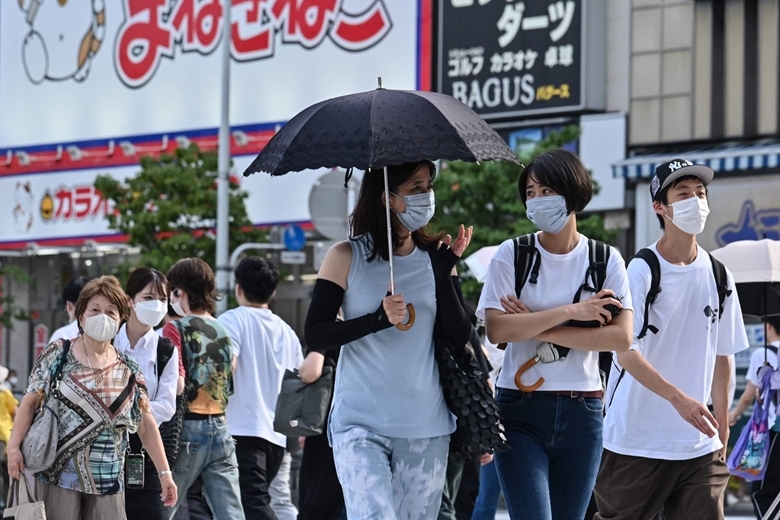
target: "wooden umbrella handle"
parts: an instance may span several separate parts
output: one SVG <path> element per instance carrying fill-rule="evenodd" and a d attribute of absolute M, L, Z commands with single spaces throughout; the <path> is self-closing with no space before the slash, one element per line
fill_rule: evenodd
<path fill-rule="evenodd" d="M 521 379 L 522 374 L 528 370 L 535 365 L 539 361 L 539 357 L 534 357 L 521 366 L 517 371 L 515 375 L 514 380 L 516 385 L 521 391 L 529 393 L 537 390 L 545 382 L 544 378 L 540 378 L 537 382 L 529 386 L 523 385 Z"/>
<path fill-rule="evenodd" d="M 410 302 L 406 307 L 408 315 L 408 319 L 406 323 L 399 323 L 394 326 L 401 331 L 407 331 L 411 329 L 414 324 L 416 315 L 415 316 L 415 311 L 413 306 Z"/>

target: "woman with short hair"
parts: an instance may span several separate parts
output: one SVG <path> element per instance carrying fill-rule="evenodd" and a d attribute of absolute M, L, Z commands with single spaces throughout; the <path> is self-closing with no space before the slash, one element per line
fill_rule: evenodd
<path fill-rule="evenodd" d="M 82 520 L 125 519 L 124 496 L 125 457 L 127 448 L 127 434 L 136 432 L 158 471 L 163 503 L 171 507 L 177 499 L 177 491 L 166 458 L 155 419 L 151 414 L 144 377 L 135 361 L 125 356 L 111 345 L 120 325 L 131 315 L 127 297 L 117 279 L 112 276 L 103 276 L 87 283 L 76 302 L 75 314 L 79 327 L 79 336 L 74 340 L 55 340 L 43 351 L 33 367 L 26 393 L 17 412 L 8 449 L 10 476 L 19 480 L 24 469 L 24 462 L 20 447 L 44 398 L 53 394 L 59 401 L 59 437 L 55 461 L 51 467 L 35 474 L 38 486 L 38 494 L 45 502 L 48 520 Z M 61 368 L 62 378 L 58 385 L 53 380 Z"/>
<path fill-rule="evenodd" d="M 593 195 L 589 173 L 577 156 L 561 148 L 537 156 L 521 173 L 518 184 L 519 194 L 528 217 L 541 231 L 523 238 L 535 249 L 527 255 L 527 270 L 532 274 L 522 287 L 520 299 L 516 293 L 516 249 L 514 238 L 503 242 L 490 262 L 477 313 L 486 323 L 487 336 L 492 343 L 508 343 L 498 382 L 496 399 L 511 450 L 496 455 L 496 466 L 510 516 L 527 520 L 567 520 L 583 518 L 595 483 L 602 451 L 603 392 L 599 369 L 598 351 L 624 351 L 630 347 L 632 332 L 631 300 L 624 261 L 616 249 L 607 246 L 602 250 L 608 255 L 603 290 L 597 291 L 598 283 L 587 274 L 591 265 L 591 247 L 599 248 L 578 232 L 576 214 L 584 210 Z M 596 323 L 596 328 L 568 326 L 571 320 Z M 613 318 L 609 305 L 622 309 L 622 313 Z M 528 363 L 538 356 L 546 362 Z M 538 388 L 534 388 L 541 378 L 545 380 Z M 561 347 L 571 348 L 566 355 Z"/>
<path fill-rule="evenodd" d="M 175 480 L 181 489 L 188 489 L 200 475 L 206 498 L 216 520 L 241 520 L 245 518 L 240 497 L 239 478 L 235 444 L 228 430 L 225 414 L 229 395 L 232 391 L 232 343 L 227 330 L 212 314 L 217 295 L 213 270 L 200 258 L 187 258 L 178 261 L 167 273 L 171 307 L 182 319 L 166 324 L 162 333 L 181 349 L 186 371 L 184 394 L 186 398 L 185 413 L 180 442 L 180 451 L 173 470 Z M 186 498 L 186 493 L 182 493 L 179 503 Z"/>

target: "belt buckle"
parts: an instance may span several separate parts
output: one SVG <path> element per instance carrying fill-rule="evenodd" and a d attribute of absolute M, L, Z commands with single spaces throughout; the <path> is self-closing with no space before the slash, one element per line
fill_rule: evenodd
<path fill-rule="evenodd" d="M 580 397 L 579 395 L 579 391 L 570 391 L 570 398 L 574 398 L 575 399 Z"/>

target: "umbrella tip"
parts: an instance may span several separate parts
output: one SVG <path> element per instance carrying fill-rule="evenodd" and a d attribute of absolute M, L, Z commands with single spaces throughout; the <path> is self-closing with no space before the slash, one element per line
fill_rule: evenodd
<path fill-rule="evenodd" d="M 383 89 L 382 80 L 382 76 L 378 77 L 378 87 L 379 89 Z"/>

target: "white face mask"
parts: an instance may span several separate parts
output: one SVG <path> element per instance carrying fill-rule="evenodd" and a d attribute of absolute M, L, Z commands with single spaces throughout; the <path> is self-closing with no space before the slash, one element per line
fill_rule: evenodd
<path fill-rule="evenodd" d="M 696 196 L 668 205 L 673 208 L 673 218 L 670 219 L 667 215 L 663 215 L 668 219 L 671 220 L 673 224 L 683 232 L 693 235 L 698 235 L 703 231 L 705 226 L 707 217 L 710 212 L 706 198 L 700 198 Z"/>
<path fill-rule="evenodd" d="M 176 314 L 183 317 L 187 315 L 186 314 L 182 308 L 180 302 L 176 302 L 170 304 L 172 308 Z"/>
<path fill-rule="evenodd" d="M 86 317 L 83 329 L 85 334 L 91 338 L 100 342 L 107 341 L 115 337 L 119 328 L 119 323 L 115 320 L 105 314 L 100 314 L 98 315 Z"/>
<path fill-rule="evenodd" d="M 564 196 L 557 195 L 553 196 L 536 197 L 526 201 L 527 216 L 533 223 L 543 231 L 548 233 L 555 234 L 561 231 L 567 222 L 569 214 Z"/>
<path fill-rule="evenodd" d="M 134 306 L 134 310 L 138 321 L 145 325 L 151 326 L 155 326 L 159 324 L 167 313 L 167 304 L 159 300 L 137 302 Z"/>
<path fill-rule="evenodd" d="M 12 386 L 15 386 L 18 382 L 18 378 L 13 376 L 9 378 L 8 381 Z"/>

